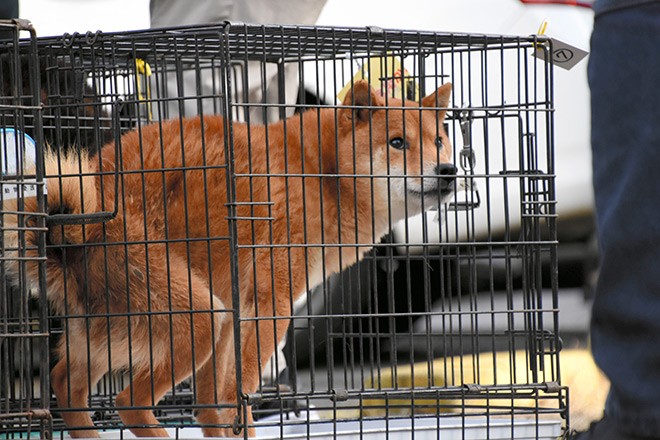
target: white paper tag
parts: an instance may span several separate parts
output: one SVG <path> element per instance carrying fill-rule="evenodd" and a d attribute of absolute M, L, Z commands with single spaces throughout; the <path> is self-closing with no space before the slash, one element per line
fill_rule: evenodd
<path fill-rule="evenodd" d="M 566 70 L 570 70 L 583 59 L 588 55 L 588 52 L 560 40 L 553 38 L 549 38 L 552 42 L 552 58 L 553 64 Z M 538 58 L 549 62 L 549 59 L 546 59 L 546 50 L 542 47 L 537 47 L 533 55 Z"/>
<path fill-rule="evenodd" d="M 2 176 L 0 180 L 0 184 L 2 191 L 2 200 L 14 199 L 20 197 L 32 197 L 36 196 L 37 185 L 36 178 L 25 178 L 26 175 L 34 175 L 36 160 L 36 145 L 34 140 L 28 135 L 14 128 L 0 128 L 0 160 Z"/>

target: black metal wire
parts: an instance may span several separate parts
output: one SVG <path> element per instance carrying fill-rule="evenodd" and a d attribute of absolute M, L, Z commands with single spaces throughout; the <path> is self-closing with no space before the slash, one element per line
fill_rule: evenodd
<path fill-rule="evenodd" d="M 48 367 L 48 316 L 45 307 L 33 314 L 30 308 L 30 294 L 45 302 L 45 222 L 44 171 L 41 153 L 38 148 L 34 152 L 36 164 L 18 161 L 28 153 L 25 135 L 29 132 L 37 145 L 43 144 L 42 112 L 39 104 L 39 75 L 36 34 L 30 23 L 23 20 L 2 21 L 2 27 L 7 27 L 11 39 L 0 42 L 0 76 L 3 82 L 2 105 L 0 112 L 0 124 L 3 128 L 0 161 L 3 175 L 0 178 L 0 206 L 9 206 L 6 211 L 0 210 L 0 246 L 2 250 L 0 270 L 0 429 L 4 431 L 15 425 L 29 434 L 35 432 L 42 438 L 51 438 L 52 432 L 49 392 Z M 37 209 L 27 210 L 22 198 L 33 186 Z M 29 31 L 25 53 L 18 50 L 19 31 Z M 27 270 L 37 271 L 40 279 L 28 281 Z M 16 204 L 12 205 L 7 189 L 16 191 Z M 14 129 L 15 145 L 11 142 L 6 130 Z M 5 242 L 6 232 L 18 239 L 14 242 Z M 35 382 L 31 381 L 34 373 L 43 379 Z M 12 166 L 14 176 L 4 174 Z M 13 276 L 13 282 L 8 281 L 10 272 Z M 27 235 L 33 237 L 32 241 L 26 240 Z"/>

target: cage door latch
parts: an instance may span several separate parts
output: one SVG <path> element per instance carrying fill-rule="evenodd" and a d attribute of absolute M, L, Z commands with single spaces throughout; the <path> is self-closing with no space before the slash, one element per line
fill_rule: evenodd
<path fill-rule="evenodd" d="M 460 126 L 463 142 L 463 146 L 459 154 L 459 162 L 464 174 L 462 185 L 457 190 L 465 192 L 465 197 L 456 196 L 453 201 L 448 204 L 448 210 L 453 211 L 466 211 L 475 209 L 480 206 L 480 197 L 476 182 L 472 176 L 476 165 L 476 156 L 472 147 L 471 140 L 472 111 L 464 106 L 460 113 Z"/>

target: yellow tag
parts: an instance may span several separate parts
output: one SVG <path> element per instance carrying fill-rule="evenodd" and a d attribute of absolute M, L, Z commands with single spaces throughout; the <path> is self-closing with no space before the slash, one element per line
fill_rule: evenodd
<path fill-rule="evenodd" d="M 138 58 L 135 62 L 136 62 L 136 68 L 138 73 L 143 75 L 150 76 L 151 76 L 152 73 L 150 65 L 142 59 Z"/>
<path fill-rule="evenodd" d="M 383 57 L 373 57 L 367 58 L 351 81 L 344 86 L 337 96 L 340 101 L 343 101 L 354 82 L 359 80 L 366 79 L 374 90 L 382 96 L 388 96 L 396 98 L 404 97 L 410 100 L 418 100 L 419 95 L 419 91 L 417 83 L 410 75 L 406 68 L 402 67 L 398 57 L 394 56 L 387 56 Z M 404 87 L 404 92 L 402 95 L 402 87 Z"/>
<path fill-rule="evenodd" d="M 146 102 L 148 113 L 148 121 L 151 122 L 153 118 L 152 116 L 151 105 L 150 87 L 149 78 L 152 73 L 150 65 L 142 59 L 137 58 L 135 61 L 136 70 L 138 77 L 136 82 L 137 84 L 137 97 L 139 101 L 148 101 Z M 146 98 L 142 93 L 142 87 L 141 85 L 142 81 L 142 77 L 144 77 L 144 87 L 146 90 Z"/>
<path fill-rule="evenodd" d="M 548 20 L 546 19 L 545 18 L 539 27 L 539 28 L 536 34 L 541 36 L 546 34 L 545 33 L 547 29 L 548 24 Z"/>

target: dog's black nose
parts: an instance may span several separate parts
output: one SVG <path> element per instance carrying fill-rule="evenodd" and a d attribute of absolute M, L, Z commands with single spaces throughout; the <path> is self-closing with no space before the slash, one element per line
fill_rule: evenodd
<path fill-rule="evenodd" d="M 442 163 L 435 166 L 435 171 L 439 178 L 440 182 L 447 186 L 451 185 L 454 182 L 457 171 L 457 168 L 452 164 L 446 163 Z"/>

